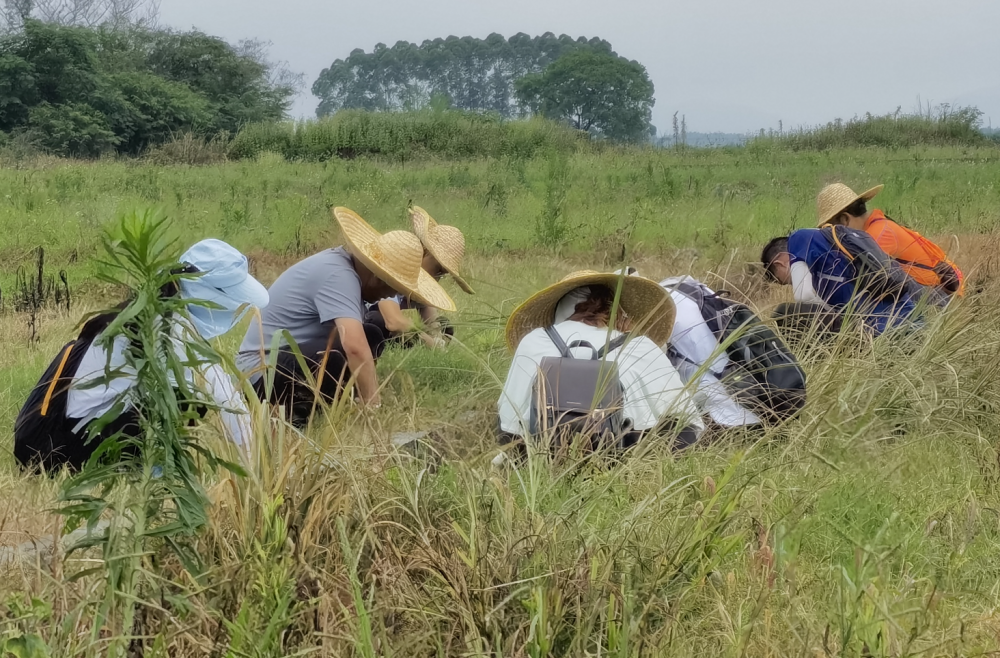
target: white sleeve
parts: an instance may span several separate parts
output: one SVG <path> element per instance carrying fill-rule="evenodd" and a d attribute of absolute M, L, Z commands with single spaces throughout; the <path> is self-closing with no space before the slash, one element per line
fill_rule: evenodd
<path fill-rule="evenodd" d="M 801 261 L 797 261 L 791 264 L 790 272 L 792 281 L 793 295 L 795 300 L 799 302 L 808 302 L 825 303 L 823 299 L 818 295 L 813 286 L 812 279 L 812 274 L 807 264 Z"/>
<path fill-rule="evenodd" d="M 224 409 L 219 413 L 229 439 L 239 446 L 247 449 L 252 435 L 247 406 L 241 394 L 236 389 L 231 378 L 220 365 L 214 364 L 204 369 L 202 373 L 208 386 L 208 391 L 211 395 L 215 404 Z"/>
<path fill-rule="evenodd" d="M 531 399 L 535 380 L 538 370 L 538 362 L 532 358 L 519 346 L 518 350 L 513 359 L 498 402 L 500 428 L 503 432 L 523 436 L 527 433 L 529 422 Z"/>
<path fill-rule="evenodd" d="M 112 408 L 117 401 L 124 399 L 127 408 L 129 404 L 127 394 L 136 384 L 136 372 L 130 367 L 126 366 L 125 352 L 127 342 L 124 336 L 118 336 L 113 340 L 110 361 L 106 350 L 95 341 L 84 355 L 76 371 L 73 383 L 68 392 L 66 412 L 68 417 L 82 420 L 78 428 L 101 416 Z M 97 381 L 103 382 L 94 386 Z"/>

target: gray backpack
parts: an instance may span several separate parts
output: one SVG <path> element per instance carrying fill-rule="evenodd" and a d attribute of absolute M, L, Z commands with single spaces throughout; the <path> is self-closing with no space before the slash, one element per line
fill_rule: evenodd
<path fill-rule="evenodd" d="M 553 432 L 554 446 L 569 444 L 576 434 L 589 437 L 592 449 L 607 440 L 617 441 L 625 429 L 623 406 L 624 394 L 616 363 L 603 360 L 608 353 L 623 346 L 629 336 L 620 336 L 599 351 L 586 341 L 575 341 L 568 346 L 553 326 L 544 329 L 562 356 L 543 358 L 534 385 L 529 425 L 530 434 L 537 436 L 547 431 Z M 589 348 L 593 354 L 588 360 L 573 357 L 571 350 L 577 347 Z"/>

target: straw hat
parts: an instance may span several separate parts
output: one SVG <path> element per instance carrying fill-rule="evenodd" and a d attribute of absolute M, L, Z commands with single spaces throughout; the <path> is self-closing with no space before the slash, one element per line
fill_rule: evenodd
<path fill-rule="evenodd" d="M 456 311 L 455 304 L 447 293 L 421 266 L 423 249 L 418 238 L 411 233 L 404 231 L 392 231 L 382 235 L 353 211 L 343 207 L 335 207 L 333 214 L 341 229 L 350 252 L 382 280 L 390 285 L 398 292 L 413 298 L 420 303 L 445 311 Z"/>
<path fill-rule="evenodd" d="M 514 309 L 506 325 L 506 339 L 508 347 L 513 351 L 524 337 L 533 330 L 553 323 L 557 306 L 563 297 L 577 288 L 598 285 L 616 291 L 621 283 L 620 310 L 633 319 L 635 330 L 647 336 L 660 347 L 668 342 L 673 329 L 676 310 L 669 293 L 656 282 L 637 276 L 625 276 L 586 270 L 572 273 L 560 281 L 538 292 Z"/>
<path fill-rule="evenodd" d="M 440 225 L 422 208 L 413 205 L 409 210 L 414 232 L 428 252 L 434 257 L 446 272 L 450 274 L 463 291 L 469 294 L 475 294 L 473 289 L 459 274 L 463 260 L 465 243 L 463 233 L 457 228 L 452 226 Z"/>
<path fill-rule="evenodd" d="M 849 187 L 841 183 L 834 183 L 826 186 L 820 191 L 817 197 L 817 226 L 822 227 L 858 200 L 868 201 L 875 197 L 884 187 L 884 185 L 878 185 L 861 194 L 857 194 Z"/>

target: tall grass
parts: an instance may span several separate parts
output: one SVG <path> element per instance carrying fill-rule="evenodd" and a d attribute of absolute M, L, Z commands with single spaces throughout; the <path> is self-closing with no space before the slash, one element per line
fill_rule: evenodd
<path fill-rule="evenodd" d="M 331 118 L 298 122 L 252 124 L 242 129 L 234 138 L 229 153 L 234 158 L 253 158 L 264 152 L 278 153 L 290 160 L 326 160 L 337 157 L 348 159 L 365 156 L 377 156 L 396 161 L 404 161 L 423 156 L 450 158 L 510 157 L 529 158 L 542 151 L 553 150 L 573 151 L 587 147 L 588 137 L 547 120 L 507 121 L 494 116 L 454 111 L 394 113 L 375 113 L 352 110 L 339 112 Z"/>
<path fill-rule="evenodd" d="M 209 473 L 202 479 L 213 505 L 193 547 L 205 569 L 196 574 L 167 550 L 152 546 L 145 575 L 160 587 L 144 589 L 135 604 L 148 656 L 853 656 L 990 655 L 998 650 L 1000 507 L 1000 303 L 996 158 L 993 149 L 923 147 L 903 150 L 661 152 L 624 150 L 570 152 L 563 158 L 502 158 L 396 163 L 366 160 L 291 163 L 276 155 L 199 168 L 128 163 L 64 164 L 0 172 L 0 225 L 5 263 L 27 262 L 42 243 L 52 267 L 67 267 L 77 307 L 39 311 L 38 346 L 28 347 L 27 317 L 7 310 L 0 317 L 0 415 L 9 427 L 24 395 L 85 310 L 119 297 L 93 280 L 98 231 L 122 208 L 162 204 L 184 242 L 222 234 L 252 254 L 256 273 L 267 282 L 295 259 L 335 242 L 327 206 L 352 205 L 381 229 L 405 227 L 409 200 L 465 231 L 474 297 L 457 294 L 456 339 L 447 351 L 390 351 L 378 362 L 384 406 L 365 412 L 346 402 L 328 411 L 303 435 L 262 404 L 252 408 L 255 435 L 245 478 Z M 654 442 L 621 463 L 594 459 L 553 465 L 534 453 L 521 469 L 493 469 L 495 404 L 510 358 L 502 342 L 502 322 L 515 302 L 575 269 L 616 265 L 623 251 L 650 278 L 690 272 L 766 311 L 788 291 L 765 283 L 748 266 L 767 237 L 810 222 L 815 192 L 828 180 L 888 184 L 879 204 L 926 234 L 957 237 L 951 247 L 978 290 L 907 339 L 874 341 L 849 334 L 829 343 L 807 336 L 794 342 L 809 376 L 811 398 L 800 418 L 760 436 L 730 431 L 683 455 Z M 97 553 L 59 554 L 6 567 L 0 586 L 0 647 L 37 656 L 96 656 L 106 649 L 112 627 L 95 628 L 95 610 L 104 590 L 97 574 L 65 577 L 102 564 Z M 0 544 L 11 546 L 50 535 L 61 525 L 52 511 L 59 484 L 22 477 L 7 460 L 0 469 Z M 542 245 L 537 221 L 548 216 L 565 222 L 558 249 Z M 213 418 L 197 436 L 220 455 L 229 450 Z M 429 432 L 418 447 L 398 448 L 391 437 L 418 429 Z M 242 338 L 237 330 L 216 345 L 233 352 Z"/>
<path fill-rule="evenodd" d="M 892 114 L 880 115 L 867 114 L 844 121 L 840 119 L 815 128 L 804 128 L 784 133 L 771 133 L 753 138 L 749 143 L 750 148 L 783 148 L 795 151 L 823 150 L 856 147 L 904 148 L 926 145 L 951 146 L 982 146 L 990 143 L 990 139 L 980 130 L 981 112 L 975 108 L 951 108 L 947 106 L 939 109 L 937 114 L 902 114 L 898 111 Z"/>

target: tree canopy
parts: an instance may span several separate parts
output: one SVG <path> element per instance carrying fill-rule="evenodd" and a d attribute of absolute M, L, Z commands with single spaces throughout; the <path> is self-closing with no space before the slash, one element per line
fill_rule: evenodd
<path fill-rule="evenodd" d="M 616 141 L 638 142 L 649 138 L 654 131 L 650 123 L 654 88 L 643 65 L 608 53 L 578 51 L 566 54 L 548 66 L 543 72 L 525 76 L 516 82 L 516 95 L 518 100 L 533 111 L 548 118 L 568 123 L 574 127 Z"/>
<path fill-rule="evenodd" d="M 523 116 L 527 109 L 514 94 L 514 82 L 524 76 L 538 72 L 567 53 L 577 51 L 597 52 L 614 56 L 611 44 L 599 38 L 574 38 L 547 33 L 534 38 L 520 32 L 509 39 L 495 33 L 484 39 L 469 37 L 428 40 L 418 45 L 401 40 L 391 47 L 378 43 L 370 54 L 358 48 L 345 59 L 339 59 L 321 73 L 311 89 L 320 100 L 317 115 L 321 117 L 348 108 L 382 111 L 407 110 L 426 106 L 433 96 L 445 96 L 456 109 L 496 113 L 503 117 Z"/>
<path fill-rule="evenodd" d="M 176 131 L 189 130 L 204 134 L 238 130 L 245 123 L 283 118 L 295 89 L 289 78 L 275 80 L 273 67 L 260 56 L 260 48 L 241 48 L 204 33 L 62 26 L 28 19 L 20 30 L 0 37 L 0 132 L 24 133 L 41 146 L 58 155 L 92 157 L 108 151 L 135 153 L 166 140 Z"/>

